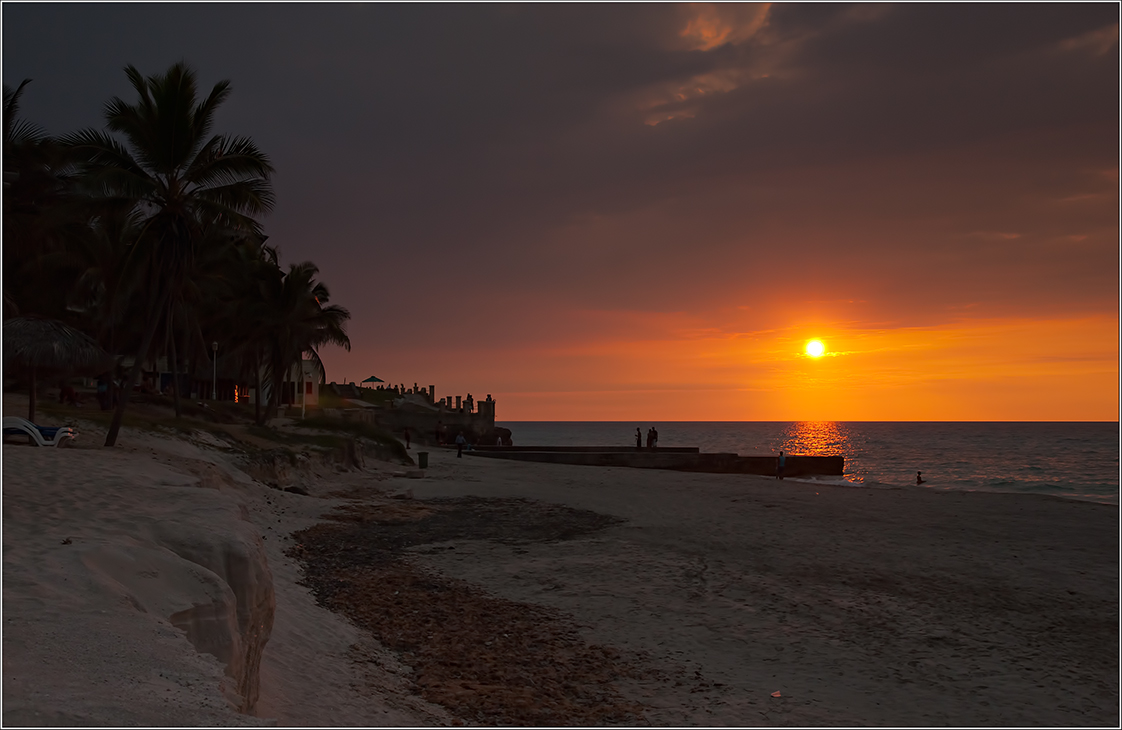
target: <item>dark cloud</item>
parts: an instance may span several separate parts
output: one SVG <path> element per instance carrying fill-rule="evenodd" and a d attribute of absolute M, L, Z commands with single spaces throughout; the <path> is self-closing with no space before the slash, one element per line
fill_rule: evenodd
<path fill-rule="evenodd" d="M 253 136 L 277 165 L 278 207 L 266 226 L 289 260 L 315 259 L 338 300 L 357 312 L 385 312 L 408 303 L 408 313 L 376 324 L 402 342 L 460 337 L 451 316 L 468 295 L 481 311 L 505 312 L 509 339 L 532 336 L 536 326 L 525 311 L 573 307 L 697 311 L 725 304 L 758 304 L 782 278 L 765 273 L 796 262 L 819 288 L 841 296 L 872 289 L 882 305 L 936 320 L 951 305 L 984 300 L 993 311 L 1099 305 L 1116 296 L 1113 204 L 1042 204 L 1080 194 L 1116 196 L 1117 180 L 1093 177 L 1116 166 L 1118 89 L 1117 6 L 1101 4 L 872 5 L 800 4 L 773 6 L 761 30 L 744 29 L 751 12 L 734 6 L 717 7 L 714 22 L 742 23 L 709 51 L 691 47 L 683 29 L 699 8 L 673 5 L 4 4 L 5 82 L 35 77 L 25 96 L 25 114 L 56 132 L 95 124 L 108 96 L 129 94 L 121 68 L 129 62 L 150 74 L 181 58 L 196 66 L 205 84 L 231 78 L 235 93 L 220 119 L 221 129 Z M 975 231 L 1016 231 L 1024 236 L 1003 248 L 968 236 Z M 1042 293 L 1027 294 L 1057 269 L 1070 279 Z M 1086 235 L 1074 248 L 1047 242 Z M 678 117 L 646 125 L 655 114 Z M 435 282 L 419 296 L 419 281 Z"/>

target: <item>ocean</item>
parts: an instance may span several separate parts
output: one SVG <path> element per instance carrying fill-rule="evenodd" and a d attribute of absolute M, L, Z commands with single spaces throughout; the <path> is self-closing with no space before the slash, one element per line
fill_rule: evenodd
<path fill-rule="evenodd" d="M 511 429 L 515 446 L 634 446 L 637 426 L 644 436 L 651 425 L 659 431 L 659 446 L 695 446 L 705 453 L 736 453 L 742 456 L 776 454 L 781 450 L 796 455 L 842 455 L 845 459 L 845 476 L 818 479 L 874 488 L 915 486 L 916 471 L 923 471 L 924 488 L 1047 494 L 1113 504 L 1119 503 L 1119 424 L 1115 422 L 668 422 L 664 423 L 507 421 L 495 424 Z"/>

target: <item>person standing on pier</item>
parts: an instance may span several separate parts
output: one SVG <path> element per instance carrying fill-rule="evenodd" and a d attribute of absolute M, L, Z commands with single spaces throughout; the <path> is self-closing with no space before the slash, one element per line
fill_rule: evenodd
<path fill-rule="evenodd" d="M 642 446 L 642 440 L 641 431 L 639 427 L 637 427 L 635 436 L 636 438 L 636 448 L 641 450 Z"/>
<path fill-rule="evenodd" d="M 658 434 L 657 429 L 654 427 L 651 428 L 652 438 L 652 448 L 657 448 Z"/>
<path fill-rule="evenodd" d="M 783 451 L 780 451 L 777 461 L 776 478 L 781 481 L 784 477 L 785 461 L 785 456 Z"/>

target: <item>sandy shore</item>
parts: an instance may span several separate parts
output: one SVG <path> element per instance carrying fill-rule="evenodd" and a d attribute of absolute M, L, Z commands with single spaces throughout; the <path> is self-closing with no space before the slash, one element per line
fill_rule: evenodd
<path fill-rule="evenodd" d="M 824 487 L 752 477 L 518 463 L 461 459 L 440 451 L 428 478 L 413 487 L 416 499 L 462 496 L 527 497 L 623 518 L 621 524 L 569 540 L 507 544 L 493 540 L 465 540 L 412 547 L 416 562 L 482 587 L 497 596 L 557 609 L 583 626 L 588 640 L 646 656 L 669 680 L 621 683 L 625 696 L 646 705 L 645 720 L 657 725 L 1116 725 L 1118 721 L 1118 512 L 1116 507 L 1020 495 Z"/>
<path fill-rule="evenodd" d="M 390 620 L 368 610 L 364 619 L 339 600 L 329 612 L 301 582 L 305 531 L 341 508 L 367 517 L 336 521 L 320 547 L 363 529 L 395 541 L 345 559 L 386 565 L 386 555 L 433 580 L 404 579 L 417 608 L 456 594 L 458 616 L 490 601 L 479 622 L 508 610 L 542 617 L 519 624 L 509 652 L 547 645 L 599 682 L 598 695 L 526 665 L 523 706 L 550 682 L 569 694 L 571 710 L 594 695 L 621 708 L 620 723 L 663 725 L 1017 725 L 1108 726 L 1118 724 L 1118 508 L 1018 495 L 821 487 L 754 477 L 504 462 L 433 450 L 425 479 L 393 478 L 397 466 L 368 462 L 365 471 L 308 473 L 303 483 L 310 496 L 278 491 L 245 476 L 232 456 L 204 442 L 129 433 L 124 449 L 100 450 L 95 434 L 84 435 L 84 448 L 53 450 L 4 445 L 4 724 L 351 725 L 450 725 L 474 719 L 428 700 L 449 696 L 448 668 L 439 666 L 456 632 L 419 631 L 407 605 Z M 105 557 L 107 549 L 154 561 L 167 523 L 205 532 L 236 518 L 247 543 L 266 555 L 276 599 L 273 624 L 260 661 L 260 694 L 252 716 L 237 713 L 221 661 L 195 649 L 161 611 L 201 599 L 169 562 L 159 603 Z M 458 667 L 459 694 L 488 691 L 471 662 Z M 577 529 L 573 509 L 606 517 Z M 364 587 L 358 578 L 334 590 L 341 598 Z M 406 637 L 408 651 L 385 648 Z"/>
<path fill-rule="evenodd" d="M 78 442 L 72 448 L 42 449 L 7 443 L 3 446 L 3 725 L 296 726 L 413 726 L 451 723 L 447 712 L 416 697 L 408 668 L 342 617 L 319 606 L 303 585 L 299 566 L 284 555 L 292 532 L 316 524 L 321 514 L 345 501 L 280 491 L 247 476 L 237 455 L 219 447 L 208 433 L 176 438 L 123 428 L 119 447 L 103 449 L 104 432 L 84 423 Z M 218 607 L 229 598 L 229 577 L 214 572 L 228 556 L 203 555 L 233 537 L 268 565 L 255 582 L 272 588 L 273 602 L 268 639 L 259 661 L 260 693 L 250 714 L 236 711 L 243 700 L 226 669 L 226 659 L 199 650 L 171 618 L 193 608 Z M 304 469 L 294 481 L 313 490 L 322 483 L 326 492 L 352 480 L 375 485 L 401 466 L 373 462 L 365 472 Z M 42 415 L 37 421 L 51 426 L 53 419 Z"/>

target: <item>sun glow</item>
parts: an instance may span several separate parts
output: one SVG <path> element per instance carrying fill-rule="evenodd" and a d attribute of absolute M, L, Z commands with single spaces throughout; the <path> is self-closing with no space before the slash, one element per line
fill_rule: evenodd
<path fill-rule="evenodd" d="M 806 343 L 805 352 L 809 357 L 816 358 L 822 357 L 825 353 L 825 345 L 819 340 L 811 340 Z"/>

